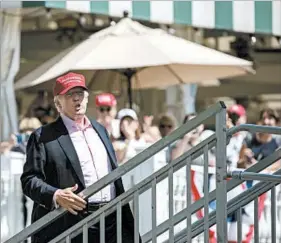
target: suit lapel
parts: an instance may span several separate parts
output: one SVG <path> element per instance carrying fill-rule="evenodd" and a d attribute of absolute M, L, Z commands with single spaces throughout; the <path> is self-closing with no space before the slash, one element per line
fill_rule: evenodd
<path fill-rule="evenodd" d="M 71 163 L 72 166 L 80 181 L 85 188 L 85 184 L 83 175 L 78 156 L 75 149 L 68 132 L 60 116 L 57 120 L 57 125 L 56 127 L 60 135 L 59 137 L 58 135 L 58 141 L 65 154 Z"/>
<path fill-rule="evenodd" d="M 104 145 L 109 156 L 110 161 L 112 166 L 112 169 L 115 169 L 117 166 L 115 161 L 115 157 L 112 150 L 110 145 L 111 141 L 108 138 L 105 132 L 98 123 L 92 120 L 91 119 L 91 123 L 93 127 L 99 136 Z"/>

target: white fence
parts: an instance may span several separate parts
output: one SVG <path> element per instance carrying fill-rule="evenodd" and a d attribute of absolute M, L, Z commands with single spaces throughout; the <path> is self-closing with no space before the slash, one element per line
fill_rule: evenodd
<path fill-rule="evenodd" d="M 20 178 L 22 172 L 25 156 L 22 154 L 14 152 L 10 152 L 1 156 L 1 242 L 6 240 L 23 229 L 24 227 L 23 207 L 22 198 L 22 191 L 21 187 Z M 28 208 L 28 219 L 27 224 L 30 224 L 32 206 L 33 204 L 31 200 L 27 199 L 26 205 Z"/>

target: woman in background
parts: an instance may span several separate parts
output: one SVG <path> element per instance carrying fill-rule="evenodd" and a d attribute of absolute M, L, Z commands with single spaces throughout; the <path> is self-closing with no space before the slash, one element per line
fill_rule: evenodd
<path fill-rule="evenodd" d="M 120 137 L 116 139 L 113 143 L 113 146 L 115 150 L 116 154 L 117 160 L 119 163 L 123 163 L 127 161 L 129 159 L 133 157 L 138 153 L 137 149 L 139 148 L 140 149 L 144 147 L 146 143 L 141 133 L 141 129 L 139 121 L 136 113 L 134 110 L 125 108 L 119 111 L 117 117 L 120 121 Z"/>

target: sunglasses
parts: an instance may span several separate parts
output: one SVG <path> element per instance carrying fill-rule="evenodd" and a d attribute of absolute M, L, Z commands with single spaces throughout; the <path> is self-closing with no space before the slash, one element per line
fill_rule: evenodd
<path fill-rule="evenodd" d="M 73 95 L 77 95 L 79 98 L 83 98 L 85 94 L 84 90 L 80 90 L 78 91 L 68 92 L 64 95 L 68 98 L 71 98 L 75 96 Z"/>
<path fill-rule="evenodd" d="M 163 129 L 166 128 L 172 129 L 174 127 L 171 125 L 160 124 L 159 127 Z"/>
<path fill-rule="evenodd" d="M 101 107 L 99 108 L 100 112 L 104 113 L 102 112 L 110 112 L 111 111 L 111 107 Z"/>

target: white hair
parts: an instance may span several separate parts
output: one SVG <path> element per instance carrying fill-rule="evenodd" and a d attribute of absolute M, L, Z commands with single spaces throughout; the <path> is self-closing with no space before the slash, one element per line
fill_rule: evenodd
<path fill-rule="evenodd" d="M 54 98 L 54 103 L 56 108 L 59 113 L 61 113 L 61 100 L 60 102 L 61 97 L 58 95 L 57 94 Z"/>

